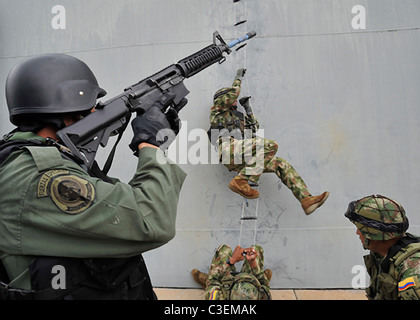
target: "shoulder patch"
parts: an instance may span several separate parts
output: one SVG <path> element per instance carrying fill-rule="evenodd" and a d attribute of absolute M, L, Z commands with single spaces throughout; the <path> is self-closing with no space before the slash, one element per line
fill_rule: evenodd
<path fill-rule="evenodd" d="M 214 290 L 210 293 L 209 300 L 218 300 L 218 296 L 219 290 Z"/>
<path fill-rule="evenodd" d="M 78 214 L 86 210 L 93 202 L 95 198 L 95 189 L 92 183 L 78 176 L 70 174 L 69 170 L 49 170 L 42 175 L 38 183 L 37 190 L 37 195 L 39 198 L 43 197 L 50 196 L 55 205 L 62 211 L 68 214 Z"/>
<path fill-rule="evenodd" d="M 69 174 L 69 170 L 49 170 L 42 175 L 38 183 L 37 188 L 37 197 L 39 198 L 48 196 L 48 188 L 51 181 L 56 176 Z"/>
<path fill-rule="evenodd" d="M 398 283 L 398 289 L 400 292 L 408 289 L 412 287 L 419 287 L 418 277 L 416 276 L 414 277 L 409 277 Z"/>

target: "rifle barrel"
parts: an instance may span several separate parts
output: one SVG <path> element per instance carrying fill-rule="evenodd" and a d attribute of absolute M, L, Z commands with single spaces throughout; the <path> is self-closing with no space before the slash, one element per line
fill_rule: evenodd
<path fill-rule="evenodd" d="M 255 31 L 252 31 L 239 38 L 230 42 L 228 45 L 229 48 L 232 48 L 238 44 L 243 42 L 257 35 Z"/>

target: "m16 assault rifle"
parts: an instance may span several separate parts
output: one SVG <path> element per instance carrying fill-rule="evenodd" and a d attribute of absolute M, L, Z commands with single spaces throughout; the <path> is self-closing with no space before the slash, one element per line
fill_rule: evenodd
<path fill-rule="evenodd" d="M 257 32 L 253 31 L 227 44 L 217 31 L 213 34 L 213 43 L 203 49 L 156 73 L 125 89 L 123 93 L 105 102 L 99 102 L 96 106 L 94 112 L 73 124 L 56 132 L 62 144 L 70 150 L 73 156 L 79 160 L 87 169 L 91 169 L 99 146 L 105 147 L 111 135 L 122 134 L 128 124 L 131 114 L 135 112 L 142 114 L 158 101 L 165 102 L 164 105 L 173 105 L 178 113 L 185 106 L 184 99 L 190 93 L 182 81 L 186 78 L 190 78 L 216 62 L 223 63 L 226 58 L 223 53 L 230 54 L 233 47 L 255 36 Z M 104 170 L 105 174 L 109 170 L 110 162 L 106 162 Z M 170 96 L 170 101 L 162 101 Z M 113 157 L 114 148 L 111 153 Z"/>

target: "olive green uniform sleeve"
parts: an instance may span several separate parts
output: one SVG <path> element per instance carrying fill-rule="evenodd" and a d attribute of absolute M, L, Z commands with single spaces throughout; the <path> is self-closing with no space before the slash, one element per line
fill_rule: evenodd
<path fill-rule="evenodd" d="M 144 148 L 140 150 L 136 173 L 129 184 L 120 182 L 108 183 L 90 176 L 76 164 L 65 159 L 57 160 L 54 167 L 43 166 L 41 161 L 34 163 L 35 152 L 17 152 L 8 158 L 0 168 L 0 186 L 2 194 L 0 205 L 2 212 L 0 227 L 0 251 L 12 255 L 21 255 L 32 256 L 43 255 L 85 258 L 126 257 L 134 255 L 159 247 L 173 238 L 175 234 L 175 224 L 179 194 L 186 175 L 176 164 L 160 164 L 156 157 L 160 150 L 152 148 Z M 60 156 L 55 147 L 38 147 L 46 160 Z"/>

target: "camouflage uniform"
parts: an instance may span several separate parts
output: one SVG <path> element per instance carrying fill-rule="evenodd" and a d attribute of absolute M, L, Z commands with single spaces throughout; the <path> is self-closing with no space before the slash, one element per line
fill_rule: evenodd
<path fill-rule="evenodd" d="M 389 248 L 385 257 L 375 252 L 371 251 L 369 255 L 364 256 L 364 259 L 367 271 L 371 278 L 370 285 L 366 290 L 368 298 L 376 300 L 396 300 L 400 299 L 404 300 L 409 299 L 420 300 L 420 238 L 414 236 L 405 232 L 408 228 L 408 220 L 403 207 L 395 201 L 385 197 L 378 195 L 366 197 L 350 203 L 349 208 L 345 215 L 354 223 L 363 236 L 365 240 L 363 245 L 366 250 L 369 246 L 371 240 L 376 241 L 386 241 L 398 238 L 398 240 Z"/>
<path fill-rule="evenodd" d="M 257 268 L 251 268 L 247 259 L 245 259 L 240 273 L 233 275 L 237 272 L 235 266 L 229 266 L 226 262 L 232 255 L 232 250 L 228 245 L 224 244 L 217 249 L 210 268 L 208 279 L 206 283 L 205 296 L 205 300 L 271 300 L 269 282 L 263 270 L 264 265 L 263 248 L 258 245 L 254 247 L 257 253 Z"/>
<path fill-rule="evenodd" d="M 248 181 L 257 184 L 262 173 L 274 172 L 281 180 L 292 192 L 299 201 L 306 197 L 310 197 L 311 195 L 304 181 L 294 168 L 285 160 L 279 157 L 275 157 L 279 145 L 274 140 L 266 139 L 254 135 L 259 126 L 258 119 L 252 114 L 246 115 L 236 110 L 235 102 L 237 101 L 241 90 L 241 80 L 235 78 L 232 87 L 220 89 L 216 92 L 213 105 L 210 111 L 210 120 L 211 128 L 216 132 L 223 129 L 227 129 L 230 137 L 222 137 L 218 139 L 220 160 L 229 170 L 238 172 L 237 177 Z M 259 154 L 256 153 L 263 149 L 263 159 L 258 161 Z M 246 133 L 252 130 L 253 137 L 246 137 Z M 212 143 L 218 137 L 214 135 L 212 138 Z M 253 158 L 253 162 L 248 160 Z M 251 130 L 245 130 L 250 127 Z"/>

